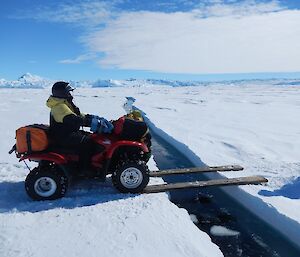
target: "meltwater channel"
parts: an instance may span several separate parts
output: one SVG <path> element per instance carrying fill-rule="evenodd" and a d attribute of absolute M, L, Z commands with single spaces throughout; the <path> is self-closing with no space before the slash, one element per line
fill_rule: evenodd
<path fill-rule="evenodd" d="M 223 192 L 220 188 L 209 188 L 177 190 L 170 191 L 171 201 L 181 208 L 185 208 L 190 214 L 196 215 L 198 221 L 197 225 L 199 229 L 209 234 L 213 242 L 218 245 L 225 257 L 233 257 L 237 256 L 248 257 L 300 257 L 300 250 L 279 232 L 250 212 L 241 205 L 234 199 Z M 152 130 L 153 141 L 153 155 L 159 169 L 185 168 L 194 166 L 185 156 L 161 137 L 157 135 Z M 206 176 L 199 174 L 178 175 L 168 176 L 162 178 L 169 183 L 200 180 L 207 180 Z M 221 226 L 239 232 L 238 235 L 228 236 L 221 236 L 211 232 L 212 226 Z"/>

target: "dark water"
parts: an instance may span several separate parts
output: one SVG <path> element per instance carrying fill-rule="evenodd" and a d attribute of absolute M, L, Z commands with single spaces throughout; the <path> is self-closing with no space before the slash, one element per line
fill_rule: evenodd
<path fill-rule="evenodd" d="M 201 230 L 209 234 L 213 242 L 218 245 L 225 256 L 232 257 L 238 256 L 249 257 L 265 257 L 269 256 L 276 257 L 300 257 L 300 250 L 277 231 L 248 211 L 233 199 L 225 194 L 223 191 L 217 188 L 200 189 L 174 190 L 170 192 L 171 197 L 171 201 L 180 207 L 184 208 L 191 214 L 195 214 L 199 222 L 197 225 Z M 194 166 L 189 160 L 173 147 L 164 140 L 156 135 L 153 135 L 153 155 L 159 169 L 164 169 L 190 167 Z M 181 175 L 164 177 L 164 180 L 169 183 L 173 182 L 198 180 L 200 179 L 207 180 L 202 174 L 194 174 L 192 175 Z M 240 233 L 236 236 L 215 236 L 210 233 L 210 228 L 213 226 L 222 226 Z"/>

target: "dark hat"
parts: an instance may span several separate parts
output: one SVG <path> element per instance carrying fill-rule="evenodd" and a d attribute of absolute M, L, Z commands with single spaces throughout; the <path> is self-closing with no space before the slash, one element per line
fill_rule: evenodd
<path fill-rule="evenodd" d="M 71 96 L 70 92 L 74 90 L 74 88 L 70 86 L 68 82 L 61 81 L 57 81 L 59 82 L 54 83 L 52 87 L 52 95 L 53 97 L 62 98 L 67 98 L 71 97 Z"/>

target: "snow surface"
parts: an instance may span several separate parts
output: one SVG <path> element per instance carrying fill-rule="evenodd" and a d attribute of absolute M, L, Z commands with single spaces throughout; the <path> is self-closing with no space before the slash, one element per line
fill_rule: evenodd
<path fill-rule="evenodd" d="M 49 94 L 49 89 L 0 89 L 0 115 L 2 119 L 0 130 L 0 257 L 41 257 L 110 256 L 132 257 L 137 256 L 196 256 L 223 256 L 218 247 L 212 243 L 208 235 L 200 230 L 195 226 L 186 210 L 179 208 L 170 202 L 166 193 L 143 195 L 120 194 L 112 187 L 110 179 L 105 183 L 94 181 L 85 181 L 74 185 L 63 199 L 54 201 L 34 202 L 26 194 L 24 188 L 24 180 L 28 171 L 23 163 L 18 163 L 14 155 L 8 155 L 8 151 L 14 143 L 14 137 L 15 129 L 23 125 L 35 123 L 48 123 L 49 111 L 45 104 Z M 84 112 L 98 114 L 110 119 L 115 119 L 124 114 L 123 105 L 125 97 L 115 94 L 121 90 L 103 89 L 80 89 L 75 92 L 75 99 Z M 149 165 L 152 170 L 157 168 L 152 159 Z M 151 180 L 152 184 L 161 180 Z M 32 168 L 35 163 L 28 163 Z"/>
<path fill-rule="evenodd" d="M 223 189 L 256 214 L 281 231 L 293 241 L 300 246 L 300 153 L 298 148 L 300 144 L 299 121 L 300 107 L 300 86 L 290 86 L 269 84 L 259 85 L 248 83 L 237 85 L 213 85 L 205 87 L 180 87 L 174 88 L 166 87 L 142 89 L 136 91 L 134 96 L 137 100 L 136 105 L 145 112 L 152 123 L 153 129 L 164 135 L 166 139 L 178 148 L 196 165 L 200 165 L 204 163 L 208 165 L 239 164 L 246 169 L 240 172 L 227 172 L 220 175 L 208 175 L 214 178 L 223 176 L 232 177 L 238 176 L 263 175 L 270 181 L 267 185 L 232 187 Z"/>
<path fill-rule="evenodd" d="M 298 80 L 244 81 L 220 83 L 177 84 L 171 81 L 134 80 L 115 81 L 111 87 L 90 88 L 96 85 L 83 81 L 84 88 L 79 88 L 74 92 L 76 101 L 84 112 L 97 114 L 110 119 L 123 115 L 124 111 L 121 107 L 126 96 L 137 98 L 135 106 L 144 111 L 154 130 L 183 152 L 195 165 L 211 165 L 238 164 L 246 167 L 244 171 L 224 173 L 210 176 L 217 178 L 223 176 L 233 177 L 237 176 L 262 175 L 269 179 L 268 185 L 229 187 L 223 189 L 252 211 L 276 228 L 280 230 L 295 243 L 300 245 L 300 154 L 298 148 L 300 144 L 299 121 L 300 105 Z M 37 240 L 41 237 L 41 245 L 47 248 L 46 240 L 56 239 L 49 245 L 66 249 L 70 248 L 71 254 L 77 254 L 80 246 L 85 245 L 81 239 L 88 237 L 92 243 L 88 251 L 99 251 L 107 253 L 117 245 L 122 248 L 123 252 L 116 250 L 116 255 L 151 256 L 159 254 L 165 256 L 175 255 L 182 256 L 212 256 L 220 254 L 216 246 L 212 244 L 207 236 L 196 229 L 187 213 L 168 202 L 166 194 L 131 197 L 117 194 L 109 183 L 100 188 L 93 186 L 90 190 L 88 185 L 76 188 L 68 194 L 66 198 L 55 202 L 33 203 L 26 197 L 23 188 L 23 182 L 26 172 L 23 164 L 18 164 L 13 156 L 7 156 L 6 152 L 13 143 L 13 131 L 21 125 L 39 122 L 48 123 L 48 111 L 44 104 L 50 89 L 44 89 L 30 89 L 18 90 L 5 88 L 0 90 L 0 117 L 6 117 L 5 126 L 1 125 L 0 164 L 0 185 L 2 189 L 0 204 L 0 229 L 7 232 L 0 235 L 3 239 L 4 247 L 0 246 L 4 256 L 14 256 L 13 249 L 28 252 L 21 256 L 29 256 L 34 250 L 34 241 L 28 246 L 23 241 L 26 236 L 34 234 Z M 123 217 L 128 212 L 129 217 L 136 209 L 138 214 L 131 222 L 138 220 L 136 227 Z M 136 242 L 131 235 L 129 242 L 135 242 L 133 246 L 125 240 L 126 235 L 138 234 Z M 113 226 L 109 220 L 116 222 L 120 216 L 120 225 Z M 63 244 L 60 240 L 64 235 L 69 239 Z M 45 233 L 44 226 L 51 231 Z M 61 217 L 69 216 L 70 221 Z M 86 231 L 77 227 L 84 226 Z M 77 88 L 82 84 L 76 82 Z M 66 233 L 68 229 L 74 233 Z M 108 242 L 114 243 L 111 247 Z M 97 218 L 97 213 L 102 216 Z M 92 234 L 88 233 L 91 228 Z"/>

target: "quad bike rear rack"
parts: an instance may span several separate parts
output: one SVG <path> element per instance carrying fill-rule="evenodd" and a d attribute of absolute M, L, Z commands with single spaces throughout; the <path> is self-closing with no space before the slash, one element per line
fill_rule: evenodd
<path fill-rule="evenodd" d="M 265 177 L 261 176 L 248 176 L 246 177 L 229 178 L 219 179 L 211 179 L 206 181 L 202 180 L 189 182 L 169 183 L 154 185 L 150 185 L 145 187 L 142 193 L 154 193 L 165 192 L 171 190 L 185 189 L 192 188 L 198 188 L 214 186 L 221 186 L 244 185 L 248 185 L 253 184 L 255 185 L 265 183 L 269 182 Z M 243 170 L 243 167 L 236 165 L 225 165 L 227 166 L 199 167 L 188 168 L 178 169 L 173 169 L 156 171 L 150 172 L 150 177 L 160 177 L 172 175 L 186 174 L 199 173 L 220 172 L 233 171 L 239 171 Z"/>

